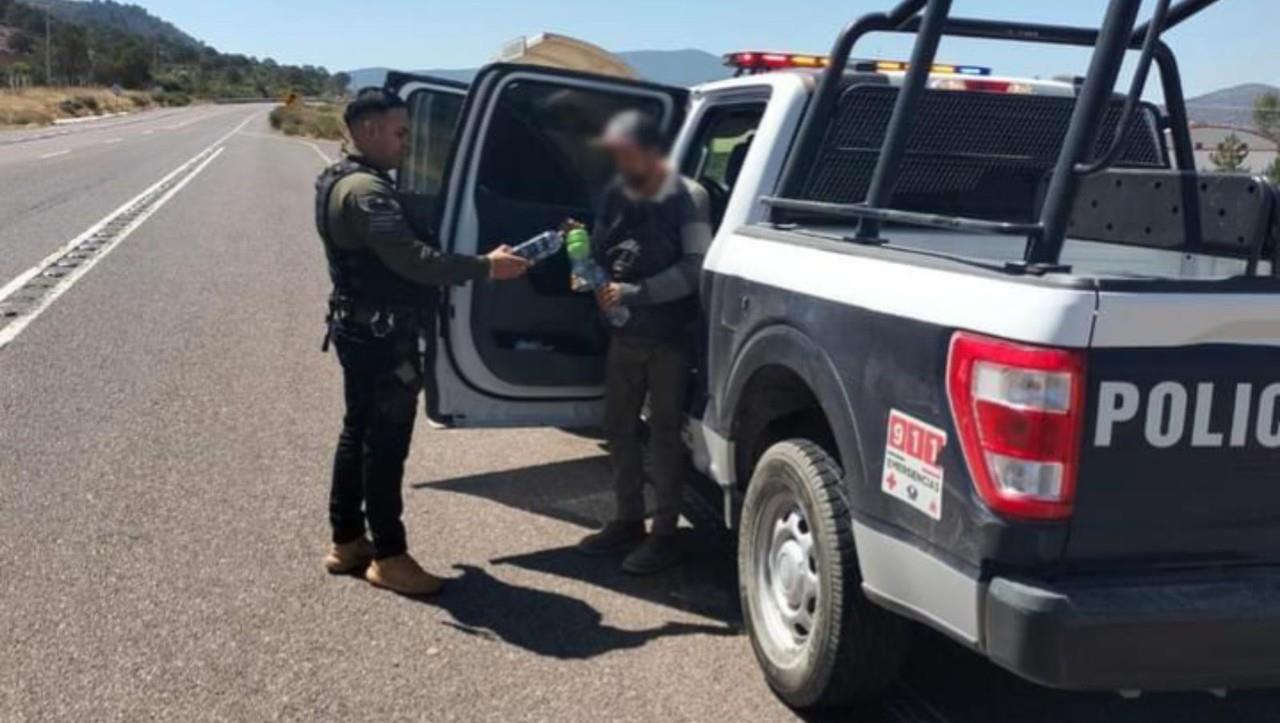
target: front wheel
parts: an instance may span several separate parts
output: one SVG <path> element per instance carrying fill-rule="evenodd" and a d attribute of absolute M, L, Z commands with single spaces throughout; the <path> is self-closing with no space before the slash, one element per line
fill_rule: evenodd
<path fill-rule="evenodd" d="M 849 510 L 841 489 L 841 469 L 823 449 L 805 440 L 787 440 L 771 446 L 759 460 L 745 496 L 739 540 L 738 559 L 741 605 L 754 650 L 771 688 L 788 704 L 797 708 L 833 706 L 870 698 L 883 691 L 894 679 L 906 652 L 910 625 L 903 619 L 870 603 L 861 592 Z"/>

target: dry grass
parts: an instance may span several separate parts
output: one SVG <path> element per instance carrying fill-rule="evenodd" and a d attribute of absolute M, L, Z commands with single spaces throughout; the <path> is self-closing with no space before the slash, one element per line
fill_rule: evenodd
<path fill-rule="evenodd" d="M 283 105 L 276 108 L 269 114 L 272 127 L 290 136 L 303 136 L 331 140 L 345 140 L 345 127 L 342 117 L 342 107 L 334 104 L 311 104 L 297 103 L 293 105 Z"/>
<path fill-rule="evenodd" d="M 56 119 L 91 116 L 138 110 L 152 106 L 154 100 L 147 94 L 128 90 L 118 97 L 108 89 L 94 88 L 29 88 L 21 90 L 0 89 L 0 126 L 14 126 L 47 125 Z"/>

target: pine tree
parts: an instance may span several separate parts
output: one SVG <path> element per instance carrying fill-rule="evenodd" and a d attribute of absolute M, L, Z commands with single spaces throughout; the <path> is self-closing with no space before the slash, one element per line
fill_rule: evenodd
<path fill-rule="evenodd" d="M 1210 161 L 1218 172 L 1237 173 L 1244 171 L 1244 161 L 1249 153 L 1248 145 L 1232 132 L 1218 144 L 1215 150 L 1210 156 Z"/>
<path fill-rule="evenodd" d="M 1254 101 L 1253 118 L 1255 126 L 1259 133 L 1275 143 L 1280 144 L 1280 93 L 1270 92 L 1258 96 Z"/>
<path fill-rule="evenodd" d="M 1280 186 L 1280 155 L 1272 163 L 1272 164 L 1263 171 L 1272 184 Z"/>
<path fill-rule="evenodd" d="M 1260 134 L 1268 138 L 1280 150 L 1280 93 L 1265 93 L 1255 99 L 1253 115 L 1254 123 Z M 1263 172 L 1273 184 L 1280 185 L 1280 157 L 1277 157 Z"/>

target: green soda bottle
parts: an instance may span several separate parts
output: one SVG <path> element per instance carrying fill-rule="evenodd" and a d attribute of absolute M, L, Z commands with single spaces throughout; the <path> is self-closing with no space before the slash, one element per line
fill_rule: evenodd
<path fill-rule="evenodd" d="M 572 265 L 572 285 L 575 290 L 584 290 L 593 291 L 610 283 L 611 279 L 607 272 L 596 263 L 592 257 L 589 232 L 581 228 L 574 228 L 566 235 L 565 246 Z M 616 306 L 605 312 L 605 319 L 614 327 L 623 327 L 630 318 L 630 310 L 621 306 Z"/>
<path fill-rule="evenodd" d="M 591 252 L 590 238 L 588 233 L 585 229 L 579 228 L 574 228 L 567 233 L 566 238 L 566 248 L 569 258 L 576 263 L 582 261 L 590 260 Z"/>

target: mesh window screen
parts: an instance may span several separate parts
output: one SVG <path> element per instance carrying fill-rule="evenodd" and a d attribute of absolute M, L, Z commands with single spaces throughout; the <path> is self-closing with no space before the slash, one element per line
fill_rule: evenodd
<path fill-rule="evenodd" d="M 928 90 L 920 103 L 891 204 L 892 208 L 1011 221 L 1030 221 L 1034 217 L 1038 189 L 1055 163 L 1070 122 L 1075 98 L 1065 97 Z M 896 98 L 898 89 L 881 85 L 855 85 L 843 91 L 803 188 L 801 199 L 846 204 L 864 202 Z M 1154 108 L 1145 105 L 1129 124 L 1117 167 L 1161 168 L 1166 165 Z M 1098 156 L 1111 144 L 1123 105 L 1118 99 L 1110 106 L 1097 149 Z"/>

